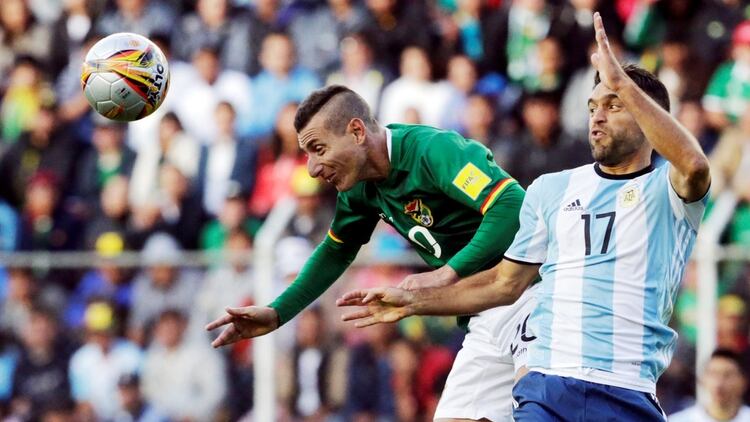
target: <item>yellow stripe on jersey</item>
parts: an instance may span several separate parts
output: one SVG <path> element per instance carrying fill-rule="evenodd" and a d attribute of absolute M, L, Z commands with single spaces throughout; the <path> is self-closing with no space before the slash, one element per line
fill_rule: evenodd
<path fill-rule="evenodd" d="M 488 195 L 481 207 L 480 212 L 484 215 L 489 208 L 506 188 L 515 181 L 513 178 L 507 178 L 500 182 Z"/>
<path fill-rule="evenodd" d="M 339 238 L 335 235 L 331 229 L 328 230 L 327 234 L 333 241 L 337 243 L 342 244 L 345 242 Z"/>

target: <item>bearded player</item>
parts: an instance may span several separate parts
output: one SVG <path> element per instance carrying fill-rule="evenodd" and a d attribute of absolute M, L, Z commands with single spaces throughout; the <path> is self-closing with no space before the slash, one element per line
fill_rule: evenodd
<path fill-rule="evenodd" d="M 217 347 L 271 332 L 290 320 L 322 294 L 350 266 L 362 244 L 367 243 L 378 221 L 383 220 L 409 241 L 433 271 L 408 276 L 399 285 L 406 289 L 446 286 L 463 277 L 494 266 L 501 260 L 519 226 L 518 217 L 525 190 L 495 163 L 492 153 L 480 143 L 465 139 L 456 133 L 418 125 L 379 125 L 363 99 L 345 86 L 331 86 L 314 92 L 300 106 L 294 119 L 300 146 L 308 154 L 308 169 L 311 176 L 321 178 L 336 187 L 338 194 L 335 215 L 326 239 L 318 246 L 293 283 L 267 307 L 253 306 L 227 310 L 227 314 L 206 326 L 209 330 L 229 325 L 212 344 Z M 533 307 L 532 294 L 529 290 L 514 305 L 488 310 L 468 319 L 468 333 L 456 358 L 435 415 L 436 420 L 509 420 L 511 412 L 510 394 L 516 372 L 524 363 L 526 343 L 535 338 L 524 330 L 524 321 Z"/>

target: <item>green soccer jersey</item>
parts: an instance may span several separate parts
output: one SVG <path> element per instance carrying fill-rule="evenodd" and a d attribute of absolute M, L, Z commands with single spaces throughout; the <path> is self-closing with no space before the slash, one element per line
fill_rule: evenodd
<path fill-rule="evenodd" d="M 377 221 L 381 219 L 395 228 L 404 238 L 408 239 L 427 264 L 435 268 L 449 264 L 460 273 L 471 273 L 486 266 L 492 266 L 500 260 L 505 250 L 495 250 L 488 254 L 486 264 L 466 271 L 463 262 L 451 262 L 452 258 L 470 242 L 483 219 L 483 215 L 507 189 L 522 189 L 515 181 L 496 164 L 490 151 L 478 142 L 466 140 L 455 132 L 445 131 L 426 126 L 389 124 L 391 172 L 385 181 L 360 183 L 349 191 L 339 193 L 336 208 L 336 214 L 328 234 L 331 239 L 339 243 L 352 242 L 362 244 L 367 242 Z"/>
<path fill-rule="evenodd" d="M 316 249 L 292 285 L 270 305 L 278 312 L 280 323 L 287 322 L 319 296 L 342 274 L 354 259 L 361 245 L 368 242 L 377 222 L 381 219 L 392 226 L 411 243 L 427 264 L 435 269 L 448 264 L 462 277 L 496 265 L 511 243 L 518 228 L 518 215 L 524 196 L 524 189 L 495 163 L 492 153 L 480 143 L 465 139 L 457 133 L 425 126 L 393 124 L 387 126 L 390 170 L 386 180 L 361 182 L 348 191 L 338 193 L 336 212 L 327 237 Z"/>
<path fill-rule="evenodd" d="M 725 113 L 729 120 L 733 123 L 737 123 L 745 109 L 750 102 L 750 66 L 741 64 L 733 61 L 722 63 L 713 75 L 703 98 L 703 106 L 708 111 Z"/>

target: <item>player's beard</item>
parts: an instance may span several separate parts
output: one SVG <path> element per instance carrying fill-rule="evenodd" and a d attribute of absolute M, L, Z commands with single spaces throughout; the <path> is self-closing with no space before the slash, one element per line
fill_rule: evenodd
<path fill-rule="evenodd" d="M 600 164 L 609 167 L 616 166 L 622 163 L 637 153 L 645 141 L 643 133 L 638 129 L 637 131 L 625 129 L 620 131 L 612 132 L 608 133 L 609 143 L 605 139 L 596 144 L 590 140 L 590 144 L 592 155 L 595 161 Z"/>

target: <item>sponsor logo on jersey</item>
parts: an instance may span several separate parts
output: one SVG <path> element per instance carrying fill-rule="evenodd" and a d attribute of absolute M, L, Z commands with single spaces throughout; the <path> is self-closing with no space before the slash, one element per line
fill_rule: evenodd
<path fill-rule="evenodd" d="M 619 205 L 624 208 L 630 208 L 636 205 L 640 202 L 640 190 L 638 185 L 628 185 L 619 192 Z"/>
<path fill-rule="evenodd" d="M 583 207 L 581 204 L 580 199 L 576 199 L 576 200 L 572 202 L 563 208 L 563 211 L 583 211 Z"/>
<path fill-rule="evenodd" d="M 477 199 L 484 188 L 488 186 L 492 179 L 472 163 L 468 163 L 460 170 L 452 182 L 454 186 L 455 186 L 473 200 Z"/>
<path fill-rule="evenodd" d="M 415 221 L 419 224 L 425 227 L 431 227 L 434 221 L 431 212 L 430 208 L 425 205 L 420 199 L 414 199 L 406 204 L 404 207 L 404 213 L 408 215 Z"/>

